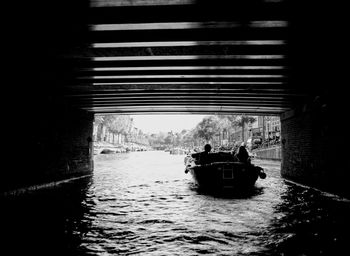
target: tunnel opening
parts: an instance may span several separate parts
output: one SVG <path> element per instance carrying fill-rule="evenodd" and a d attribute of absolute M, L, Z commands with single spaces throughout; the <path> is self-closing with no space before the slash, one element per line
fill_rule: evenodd
<path fill-rule="evenodd" d="M 270 160 L 280 164 L 281 160 L 281 125 L 279 116 L 257 116 L 237 114 L 226 115 L 218 114 L 196 115 L 192 114 L 152 115 L 116 115 L 111 114 L 103 115 L 95 115 L 93 133 L 94 169 L 99 166 L 102 162 L 126 157 L 135 158 L 135 165 L 143 166 L 148 161 L 154 161 L 153 156 L 148 159 L 146 153 L 141 158 L 139 152 L 159 152 L 166 153 L 167 156 L 160 154 L 158 158 L 165 158 L 172 162 L 168 156 L 176 156 L 177 162 L 177 172 L 181 172 L 184 167 L 184 159 L 194 153 L 203 151 L 206 144 L 211 144 L 211 153 L 222 154 L 229 154 L 233 156 L 238 152 L 239 147 L 243 145 L 249 153 L 251 159 Z M 121 156 L 126 154 L 129 156 Z"/>
<path fill-rule="evenodd" d="M 177 115 L 116 115 L 110 114 L 104 115 L 95 115 L 93 131 L 94 154 L 118 153 L 122 152 L 156 150 L 161 150 L 173 148 L 183 148 L 183 151 L 190 151 L 196 148 L 201 148 L 208 143 L 212 144 L 213 149 L 217 150 L 221 149 L 232 150 L 234 146 L 238 145 L 245 144 L 250 151 L 266 148 L 275 145 L 280 145 L 281 140 L 281 125 L 279 116 L 259 116 L 236 114 L 226 115 L 222 114 L 200 115 L 189 114 Z M 115 150 L 111 149 L 115 146 Z M 280 156 L 275 159 L 280 159 Z"/>
<path fill-rule="evenodd" d="M 129 114 L 101 114 L 95 115 L 93 132 L 94 168 L 94 176 L 109 176 L 111 180 L 108 185 L 108 190 L 127 190 L 139 186 L 151 187 L 155 184 L 169 183 L 173 179 L 181 182 L 184 189 L 189 188 L 195 189 L 202 193 L 208 193 L 228 197 L 248 197 L 262 192 L 263 188 L 252 184 L 246 184 L 242 178 L 252 172 L 254 176 L 254 183 L 258 178 L 265 179 L 266 175 L 263 168 L 267 167 L 274 177 L 280 177 L 281 155 L 281 125 L 279 116 L 256 116 L 244 114 L 226 114 L 214 113 L 200 114 L 179 113 L 175 114 Z M 214 174 L 214 183 L 205 188 L 197 182 L 192 173 L 188 175 L 188 158 L 194 160 L 197 154 L 204 151 L 208 144 L 211 148 L 210 153 L 211 165 L 216 167 L 210 173 Z M 242 147 L 249 153 L 249 164 L 238 158 L 238 153 Z M 243 164 L 251 171 L 246 172 L 240 170 Z M 227 185 L 228 179 L 236 184 Z M 224 176 L 230 171 L 232 176 Z M 224 173 L 221 166 L 226 166 Z"/>

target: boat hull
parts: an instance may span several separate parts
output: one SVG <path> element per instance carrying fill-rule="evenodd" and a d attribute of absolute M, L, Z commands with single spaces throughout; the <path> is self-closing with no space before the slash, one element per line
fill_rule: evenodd
<path fill-rule="evenodd" d="M 239 162 L 216 162 L 211 164 L 202 165 L 188 166 L 186 170 L 188 172 L 190 172 L 195 182 L 199 188 L 204 189 L 216 190 L 227 189 L 241 189 L 250 188 L 254 186 L 256 181 L 260 176 L 262 172 L 262 168 L 251 164 L 246 164 Z"/>

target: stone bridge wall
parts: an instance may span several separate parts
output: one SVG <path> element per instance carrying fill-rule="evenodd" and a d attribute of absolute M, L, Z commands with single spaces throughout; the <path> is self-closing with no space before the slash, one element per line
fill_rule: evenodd
<path fill-rule="evenodd" d="M 349 174 L 350 166 L 350 162 L 347 158 L 349 150 L 347 143 L 340 135 L 338 122 L 334 120 L 342 120 L 341 107 L 337 105 L 334 106 L 325 104 L 322 105 L 314 103 L 286 113 L 281 116 L 282 150 L 282 158 L 281 173 L 283 177 L 302 184 L 310 186 L 329 192 L 345 196 L 350 198 Z"/>
<path fill-rule="evenodd" d="M 70 109 L 63 106 L 55 106 L 48 104 L 43 108 L 26 109 L 28 111 L 22 115 L 12 116 L 17 119 L 12 122 L 16 127 L 9 127 L 9 132 L 7 136 L 6 149 L 6 161 L 7 167 L 3 169 L 2 176 L 0 180 L 0 192 L 18 191 L 25 191 L 25 188 L 35 187 L 68 179 L 86 175 L 91 173 L 93 169 L 93 146 L 92 142 L 93 124 L 93 115 L 86 112 Z M 12 133 L 24 135 L 25 136 L 11 136 Z"/>

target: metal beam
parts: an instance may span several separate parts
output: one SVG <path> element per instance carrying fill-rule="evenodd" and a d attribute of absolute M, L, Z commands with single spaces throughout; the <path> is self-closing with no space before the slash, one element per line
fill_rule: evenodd
<path fill-rule="evenodd" d="M 247 28 L 284 28 L 288 26 L 287 21 L 283 20 L 266 20 L 264 21 L 250 21 L 246 22 L 238 21 L 218 21 L 196 22 L 164 22 L 142 23 L 130 23 L 108 24 L 93 24 L 89 25 L 90 31 L 126 31 L 153 30 L 178 30 L 191 29 L 189 30 L 198 29 L 217 29 L 238 28 L 242 27 Z"/>
<path fill-rule="evenodd" d="M 230 70 L 228 71 L 235 70 L 283 70 L 286 68 L 283 66 L 157 66 L 131 67 L 125 66 L 123 67 L 103 67 L 81 68 L 78 70 L 82 71 L 95 71 L 96 73 L 100 71 L 186 71 L 203 70 L 207 71 L 214 70 L 212 71 Z"/>
<path fill-rule="evenodd" d="M 97 43 L 93 43 L 91 47 L 94 48 L 119 48 L 142 47 L 172 47 L 187 46 L 185 47 L 194 46 L 237 46 L 241 45 L 245 46 L 252 45 L 250 46 L 257 45 L 272 45 L 276 46 L 281 45 L 285 45 L 285 40 L 234 40 L 236 41 L 230 40 L 226 41 L 156 41 L 134 42 L 119 42 Z"/>
<path fill-rule="evenodd" d="M 91 58 L 92 61 L 97 62 L 124 61 L 158 61 L 179 60 L 183 61 L 188 60 L 234 60 L 238 59 L 257 60 L 279 60 L 284 59 L 285 56 L 282 54 L 260 54 L 254 55 L 254 54 L 222 55 L 217 54 L 215 55 L 161 55 L 153 56 L 149 55 L 141 56 L 110 56 L 112 55 L 107 56 L 95 57 Z"/>

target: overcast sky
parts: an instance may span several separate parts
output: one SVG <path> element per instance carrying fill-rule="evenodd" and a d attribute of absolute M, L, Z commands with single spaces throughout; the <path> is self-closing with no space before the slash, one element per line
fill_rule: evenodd
<path fill-rule="evenodd" d="M 193 115 L 187 114 L 189 115 L 132 115 L 131 117 L 133 118 L 135 127 L 141 129 L 143 132 L 148 133 L 169 132 L 171 131 L 176 132 L 180 132 L 184 129 L 188 130 L 193 128 L 202 120 L 205 115 Z"/>

